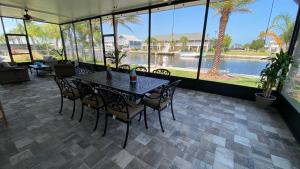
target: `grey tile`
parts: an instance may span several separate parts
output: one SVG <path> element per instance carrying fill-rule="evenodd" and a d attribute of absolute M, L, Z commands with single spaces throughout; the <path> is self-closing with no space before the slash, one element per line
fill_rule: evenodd
<path fill-rule="evenodd" d="M 27 159 L 33 157 L 33 156 L 32 152 L 28 149 L 27 149 L 23 151 L 14 155 L 9 158 L 11 165 L 15 165 L 22 161 Z"/>
<path fill-rule="evenodd" d="M 120 151 L 117 155 L 116 153 L 115 157 L 114 155 L 111 160 L 119 166 L 119 167 L 124 168 L 134 159 L 134 156 L 129 153 L 125 150 Z"/>
<path fill-rule="evenodd" d="M 177 156 L 176 156 L 173 162 L 170 167 L 172 169 L 190 169 L 192 168 L 192 164 L 189 162 Z"/>
<path fill-rule="evenodd" d="M 234 142 L 241 144 L 248 147 L 251 147 L 249 139 L 241 136 L 235 135 L 234 136 Z"/>
<path fill-rule="evenodd" d="M 223 165 L 223 167 L 232 168 L 234 167 L 234 159 L 232 151 L 229 150 L 225 148 L 219 147 L 217 147 L 215 155 L 214 166 L 214 168 L 222 167 Z"/>
<path fill-rule="evenodd" d="M 271 155 L 272 163 L 273 161 L 274 166 L 276 166 L 283 169 L 291 169 L 291 165 L 290 161 L 284 158 L 273 155 Z"/>
<path fill-rule="evenodd" d="M 143 133 L 140 133 L 135 139 L 136 141 L 144 145 L 147 145 L 151 140 L 153 138 Z"/>
<path fill-rule="evenodd" d="M 27 137 L 23 137 L 25 138 L 21 138 L 20 140 L 15 141 L 15 146 L 19 149 L 24 147 L 32 143 L 33 141 L 33 140 Z"/>
<path fill-rule="evenodd" d="M 99 125 L 97 131 L 92 131 L 95 120 L 95 111 L 86 107 L 83 122 L 77 123 L 81 110 L 80 101 L 75 102 L 77 103 L 74 120 L 70 120 L 72 109 L 72 102 L 65 100 L 62 115 L 58 114 L 60 103 L 59 89 L 53 80 L 47 76 L 42 78 L 33 77 L 32 81 L 23 83 L 3 86 L 3 103 L 11 126 L 7 129 L 0 127 L 0 168 L 35 168 L 39 169 L 76 168 L 128 168 L 154 168 L 158 169 L 173 168 L 220 168 L 257 169 L 300 168 L 300 148 L 278 113 L 273 110 L 265 110 L 257 108 L 253 102 L 190 90 L 180 89 L 176 90 L 174 101 L 174 106 L 176 121 L 172 120 L 170 109 L 168 108 L 162 112 L 162 116 L 165 132 L 161 132 L 158 120 L 157 114 L 148 109 L 149 114 L 147 117 L 149 129 L 145 129 L 143 121 L 137 123 L 137 118 L 132 121 L 126 150 L 122 148 L 126 129 L 124 124 L 110 118 L 108 125 L 107 135 L 102 137 L 104 120 L 102 113 L 99 119 Z"/>

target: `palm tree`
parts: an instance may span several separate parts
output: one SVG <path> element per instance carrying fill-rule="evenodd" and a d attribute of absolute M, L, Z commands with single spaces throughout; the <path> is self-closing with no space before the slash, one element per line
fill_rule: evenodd
<path fill-rule="evenodd" d="M 152 37 L 150 39 L 150 45 L 155 46 L 158 50 L 157 46 L 159 42 L 156 38 Z M 147 38 L 144 42 L 144 43 L 148 44 L 148 42 L 149 38 Z"/>
<path fill-rule="evenodd" d="M 36 44 L 40 43 L 38 42 L 41 36 L 42 36 L 42 32 L 41 27 L 35 24 L 34 22 L 30 21 L 26 21 L 26 26 L 29 38 L 30 38 L 32 44 L 36 47 Z"/>
<path fill-rule="evenodd" d="M 294 27 L 294 23 L 292 19 L 289 14 L 283 14 L 276 16 L 273 20 L 271 26 L 269 27 L 267 32 L 262 32 L 260 35 L 260 37 L 266 37 L 268 36 L 273 38 L 275 42 L 279 45 L 280 48 L 285 49 L 288 47 L 290 40 L 292 37 L 292 35 Z"/>
<path fill-rule="evenodd" d="M 188 38 L 186 36 L 182 36 L 180 39 L 180 41 L 182 44 L 182 49 L 186 49 L 184 48 L 186 47 L 188 42 Z"/>
<path fill-rule="evenodd" d="M 104 22 L 110 22 L 111 27 L 112 26 L 114 25 L 114 35 L 117 39 L 115 43 L 115 45 L 117 48 L 115 51 L 115 55 L 119 55 L 120 53 L 118 47 L 118 28 L 119 24 L 125 27 L 131 31 L 132 31 L 132 30 L 128 24 L 129 23 L 140 23 L 140 19 L 139 19 L 138 15 L 129 15 L 127 16 L 116 16 L 114 20 L 112 22 L 112 19 L 104 20 Z M 119 62 L 118 60 L 117 64 L 118 66 L 118 62 Z"/>
<path fill-rule="evenodd" d="M 118 38 L 118 28 L 119 24 L 125 27 L 132 32 L 133 32 L 133 31 L 128 24 L 128 23 L 132 23 L 137 24 L 141 22 L 139 16 L 137 15 L 129 15 L 127 16 L 116 16 L 114 20 L 114 26 L 115 24 L 114 31 L 115 37 Z M 117 47 L 118 47 L 118 42 L 115 42 Z M 113 25 L 112 22 L 111 25 Z"/>
<path fill-rule="evenodd" d="M 170 46 L 173 51 L 175 50 L 176 42 L 175 40 L 171 40 L 170 42 Z"/>
<path fill-rule="evenodd" d="M 57 25 L 53 24 L 44 24 L 42 27 L 42 28 L 45 38 L 47 38 L 47 43 L 49 43 L 49 41 L 54 39 L 55 40 L 55 44 L 56 48 L 59 48 L 59 42 L 61 37 L 59 27 Z"/>
<path fill-rule="evenodd" d="M 287 47 L 292 36 L 294 25 L 294 21 L 293 23 L 292 19 L 289 14 L 282 14 L 277 16 L 272 20 L 271 30 L 278 31 L 280 32 L 280 36 L 282 40 L 285 44 L 285 47 Z"/>
<path fill-rule="evenodd" d="M 87 61 L 87 54 L 85 53 L 85 49 L 88 49 L 89 51 L 88 56 L 91 57 L 92 50 L 91 43 L 92 39 L 91 38 L 91 33 L 90 26 L 88 22 L 82 21 L 84 22 L 82 22 L 75 24 L 76 41 L 77 40 L 78 40 L 78 44 L 82 44 L 81 51 L 82 56 L 84 56 L 84 61 Z"/>
<path fill-rule="evenodd" d="M 212 68 L 210 69 L 209 74 L 215 76 L 219 74 L 219 68 L 221 60 L 221 54 L 224 42 L 225 33 L 227 25 L 229 19 L 231 14 L 234 12 L 238 12 L 247 13 L 252 12 L 247 8 L 246 8 L 248 4 L 253 2 L 256 0 L 227 0 L 225 1 L 212 3 L 211 6 L 213 8 L 217 11 L 217 13 L 221 15 L 219 23 L 219 31 L 217 40 L 216 44 L 216 48 L 214 56 Z"/>

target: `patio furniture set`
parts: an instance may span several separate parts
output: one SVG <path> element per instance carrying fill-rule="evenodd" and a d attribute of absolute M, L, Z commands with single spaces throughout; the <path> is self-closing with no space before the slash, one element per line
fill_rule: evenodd
<path fill-rule="evenodd" d="M 76 75 L 70 78 L 55 75 L 54 78 L 60 90 L 61 98 L 61 104 L 59 112 L 61 115 L 64 101 L 66 99 L 73 101 L 73 111 L 71 117 L 72 120 L 75 114 L 76 100 L 80 100 L 82 105 L 80 119 L 79 117 L 79 122 L 83 121 L 84 112 L 84 108 L 87 107 L 91 108 L 97 111 L 94 129 L 96 131 L 101 111 L 105 113 L 105 121 L 103 135 L 105 137 L 108 124 L 108 117 L 111 117 L 125 123 L 127 127 L 126 132 L 125 140 L 123 144 L 123 148 L 126 148 L 129 130 L 129 126 L 134 118 L 139 115 L 139 122 L 144 115 L 145 128 L 148 129 L 146 108 L 148 107 L 158 112 L 160 126 L 163 133 L 164 131 L 161 116 L 161 111 L 168 107 L 170 104 L 173 120 L 175 120 L 173 108 L 173 96 L 176 88 L 181 81 L 169 82 L 170 72 L 165 69 L 158 69 L 152 72 L 158 76 L 154 77 L 138 76 L 136 84 L 133 85 L 130 81 L 128 73 L 112 72 L 112 78 L 108 80 L 106 71 L 98 72 L 85 72 Z M 128 66 L 124 67 L 121 64 L 120 69 L 131 69 Z M 140 68 L 136 71 L 143 70 L 148 70 L 145 68 Z"/>

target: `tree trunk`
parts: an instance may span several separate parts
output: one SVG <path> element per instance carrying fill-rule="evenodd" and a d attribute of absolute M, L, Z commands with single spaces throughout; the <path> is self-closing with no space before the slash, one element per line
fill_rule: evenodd
<path fill-rule="evenodd" d="M 77 60 L 76 54 L 77 56 L 75 49 L 73 45 L 75 42 L 75 38 L 74 34 L 71 33 L 73 33 L 71 27 L 69 27 L 67 31 L 68 35 L 68 37 L 69 41 L 72 54 L 72 58 L 75 60 Z M 73 43 L 72 41 L 72 37 L 74 37 L 73 41 L 74 39 Z M 67 52 L 67 49 L 66 50 Z"/>
<path fill-rule="evenodd" d="M 114 29 L 115 43 L 114 41 L 115 45 L 115 58 L 116 66 L 118 66 L 120 61 L 119 58 L 120 51 L 117 51 L 119 47 L 118 46 L 118 20 L 115 18 L 113 22 L 114 22 Z"/>
<path fill-rule="evenodd" d="M 213 64 L 211 68 L 208 73 L 211 75 L 215 76 L 219 74 L 219 68 L 221 61 L 221 55 L 224 42 L 225 33 L 227 24 L 228 22 L 230 11 L 225 9 L 224 8 L 221 12 L 220 22 L 219 29 L 218 38 L 216 44 L 216 48 L 213 61 Z"/>

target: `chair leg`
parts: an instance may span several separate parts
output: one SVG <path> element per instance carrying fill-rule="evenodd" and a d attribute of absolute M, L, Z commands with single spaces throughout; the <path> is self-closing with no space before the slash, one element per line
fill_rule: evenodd
<path fill-rule="evenodd" d="M 142 120 L 141 119 L 142 114 L 141 111 L 139 117 L 138 121 Z"/>
<path fill-rule="evenodd" d="M 82 108 L 81 115 L 79 121 L 80 122 L 81 122 L 83 118 L 84 108 L 84 104 L 82 104 Z"/>
<path fill-rule="evenodd" d="M 104 137 L 106 135 L 107 125 L 108 121 L 107 114 L 105 114 L 105 122 L 104 131 L 102 136 Z"/>
<path fill-rule="evenodd" d="M 148 129 L 147 121 L 146 114 L 146 106 L 144 106 L 144 121 L 146 129 Z"/>
<path fill-rule="evenodd" d="M 61 104 L 59 114 L 62 114 L 63 102 L 63 97 L 61 93 Z"/>
<path fill-rule="evenodd" d="M 127 122 L 127 127 L 125 139 L 123 146 L 123 148 L 126 148 L 128 136 L 129 130 L 129 122 Z"/>
<path fill-rule="evenodd" d="M 73 111 L 71 117 L 71 119 L 73 119 L 75 112 L 76 100 L 73 100 Z"/>
<path fill-rule="evenodd" d="M 173 120 L 176 120 L 174 115 L 173 106 L 173 101 L 171 99 L 171 109 Z"/>
<path fill-rule="evenodd" d="M 161 114 L 160 110 L 158 110 L 159 120 L 162 132 L 164 132 L 164 131 L 161 119 Z"/>
<path fill-rule="evenodd" d="M 94 132 L 97 128 L 97 127 L 99 119 L 99 109 L 97 109 L 97 117 L 94 129 Z"/>

